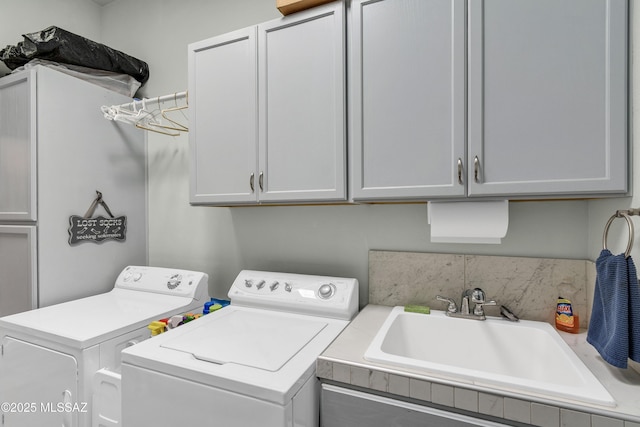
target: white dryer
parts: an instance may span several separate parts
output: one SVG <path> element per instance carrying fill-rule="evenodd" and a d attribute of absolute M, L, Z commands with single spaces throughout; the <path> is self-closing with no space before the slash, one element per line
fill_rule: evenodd
<path fill-rule="evenodd" d="M 208 277 L 205 273 L 156 267 L 128 266 L 119 274 L 114 287 L 110 292 L 0 318 L 0 397 L 3 426 L 38 426 L 89 427 L 91 423 L 92 401 L 92 382 L 96 373 L 103 368 L 118 372 L 120 365 L 120 353 L 122 349 L 151 337 L 148 325 L 151 321 L 200 308 L 208 299 Z"/>
<path fill-rule="evenodd" d="M 259 426 L 264 427 L 304 426 L 311 427 L 319 425 L 319 382 L 316 376 L 316 359 L 344 328 L 358 311 L 358 281 L 353 279 L 244 270 L 240 273 L 232 285 L 228 294 L 232 304 L 213 316 L 206 316 L 160 336 L 124 350 L 122 354 L 122 420 L 125 427 L 139 426 L 172 427 L 179 425 L 219 425 L 227 427 Z"/>

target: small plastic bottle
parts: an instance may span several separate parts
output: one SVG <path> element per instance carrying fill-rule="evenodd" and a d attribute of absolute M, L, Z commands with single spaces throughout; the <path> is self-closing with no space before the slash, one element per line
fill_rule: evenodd
<path fill-rule="evenodd" d="M 574 304 L 576 292 L 576 288 L 571 284 L 562 282 L 558 289 L 560 295 L 565 295 L 563 296 L 558 296 L 555 320 L 556 328 L 559 330 L 571 333 L 579 333 L 580 326 L 578 313 L 576 305 Z"/>

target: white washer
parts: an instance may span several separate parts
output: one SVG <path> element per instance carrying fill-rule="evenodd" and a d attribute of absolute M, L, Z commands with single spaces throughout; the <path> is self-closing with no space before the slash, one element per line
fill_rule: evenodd
<path fill-rule="evenodd" d="M 238 275 L 228 294 L 232 304 L 212 316 L 206 316 L 122 352 L 122 419 L 125 427 L 139 426 L 218 425 L 229 427 L 259 426 L 264 427 L 302 426 L 311 427 L 319 425 L 319 382 L 315 374 L 316 359 L 344 328 L 358 311 L 358 281 L 353 279 L 244 270 Z"/>
<path fill-rule="evenodd" d="M 204 273 L 183 270 L 138 266 L 128 266 L 120 273 L 112 290 L 106 293 L 0 318 L 0 397 L 3 426 L 38 426 L 89 427 L 91 423 L 92 401 L 92 382 L 96 373 L 103 367 L 117 373 L 120 366 L 120 353 L 122 349 L 151 337 L 148 323 L 170 315 L 186 312 L 201 307 L 208 299 L 208 276 Z"/>

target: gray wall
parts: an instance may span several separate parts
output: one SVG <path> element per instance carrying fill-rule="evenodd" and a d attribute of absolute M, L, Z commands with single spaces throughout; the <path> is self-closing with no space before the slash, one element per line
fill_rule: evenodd
<path fill-rule="evenodd" d="M 58 26 L 93 40 L 99 41 L 101 34 L 101 18 L 102 8 L 92 1 L 86 0 L 0 0 L 0 50 L 7 45 L 14 45 L 23 39 L 21 34 L 36 32 L 53 25 Z M 9 70 L 0 61 L 0 76 L 6 74 Z"/>
<path fill-rule="evenodd" d="M 640 197 L 591 201 L 516 202 L 510 204 L 510 224 L 507 236 L 500 245 L 472 245 L 430 244 L 425 204 L 221 208 L 191 207 L 188 203 L 188 141 L 186 136 L 168 137 L 149 133 L 149 258 L 152 265 L 174 266 L 205 271 L 211 275 L 211 290 L 217 297 L 224 297 L 231 282 L 240 269 L 247 268 L 349 276 L 358 278 L 362 284 L 362 302 L 366 302 L 368 249 L 582 259 L 596 259 L 600 249 L 603 228 L 609 216 L 616 210 L 640 204 Z M 88 0 L 0 0 L 0 46 L 16 42 L 17 35 L 52 25 L 61 26 L 147 61 L 151 70 L 151 78 L 139 94 L 149 97 L 187 90 L 187 44 L 230 31 L 279 17 L 274 0 L 117 0 L 101 8 Z M 610 232 L 609 246 L 615 251 L 623 251 L 627 238 L 623 221 L 616 221 Z M 634 42 L 640 38 L 633 29 L 640 20 L 640 11 L 632 6 L 632 35 Z M 13 12 L 25 14 L 19 21 L 12 18 Z M 73 9 L 75 14 L 73 18 L 67 13 Z"/>

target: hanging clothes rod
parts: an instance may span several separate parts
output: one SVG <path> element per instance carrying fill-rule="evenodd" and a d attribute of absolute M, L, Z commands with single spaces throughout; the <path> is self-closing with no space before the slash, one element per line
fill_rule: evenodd
<path fill-rule="evenodd" d="M 182 111 L 188 107 L 188 92 L 185 91 L 151 98 L 135 99 L 131 102 L 119 105 L 105 106 L 100 107 L 104 117 L 109 120 L 113 120 L 135 125 L 137 128 L 171 136 L 177 136 L 182 132 L 188 132 L 188 127 L 175 119 L 168 117 L 169 112 L 181 111 L 183 117 L 186 121 L 187 118 Z M 172 107 L 166 108 L 159 107 L 163 103 L 172 101 L 176 104 Z M 178 105 L 178 101 L 187 100 L 183 105 Z"/>
<path fill-rule="evenodd" d="M 624 254 L 627 259 L 630 255 L 631 251 L 634 241 L 634 226 L 630 216 L 636 216 L 640 215 L 640 208 L 632 208 L 625 210 L 617 210 L 609 219 L 605 226 L 603 237 L 603 249 L 607 250 L 607 241 L 609 229 L 612 222 L 617 218 L 624 218 L 627 222 L 629 237 L 628 244 Z"/>
<path fill-rule="evenodd" d="M 139 99 L 135 99 L 131 102 L 115 106 L 112 106 L 112 108 L 117 108 L 131 110 L 140 107 L 144 104 L 148 105 L 162 103 L 172 101 L 176 101 L 188 98 L 188 91 L 183 91 L 156 97 Z"/>

